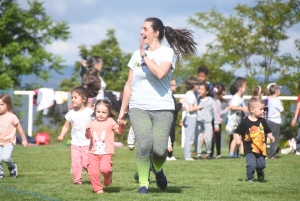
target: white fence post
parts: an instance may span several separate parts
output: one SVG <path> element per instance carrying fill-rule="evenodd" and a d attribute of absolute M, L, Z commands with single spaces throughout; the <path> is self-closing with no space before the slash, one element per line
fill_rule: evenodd
<path fill-rule="evenodd" d="M 28 129 L 27 134 L 30 136 L 32 136 L 33 120 L 33 96 L 36 94 L 32 91 L 14 91 L 14 95 L 27 95 L 29 96 L 28 111 Z"/>

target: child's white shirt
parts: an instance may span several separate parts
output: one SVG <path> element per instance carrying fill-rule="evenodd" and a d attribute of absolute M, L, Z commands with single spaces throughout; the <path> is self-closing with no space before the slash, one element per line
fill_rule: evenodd
<path fill-rule="evenodd" d="M 71 144 L 73 145 L 80 146 L 85 146 L 90 145 L 90 140 L 85 137 L 86 127 L 92 120 L 92 118 L 91 116 L 93 112 L 93 110 L 87 107 L 84 110 L 80 111 L 76 111 L 73 109 L 68 112 L 65 116 L 65 119 L 69 122 L 71 123 L 72 129 L 71 134 L 72 140 Z"/>

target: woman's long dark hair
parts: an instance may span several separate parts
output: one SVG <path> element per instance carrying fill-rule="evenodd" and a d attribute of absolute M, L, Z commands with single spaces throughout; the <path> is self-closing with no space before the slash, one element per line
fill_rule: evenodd
<path fill-rule="evenodd" d="M 164 26 L 161 20 L 157 18 L 148 18 L 144 21 L 151 22 L 151 26 L 155 32 L 159 30 L 159 34 L 158 38 L 161 42 L 165 36 L 170 46 L 174 51 L 174 52 L 177 57 L 177 63 L 179 60 L 181 54 L 182 57 L 186 57 L 188 56 L 196 53 L 196 47 L 197 43 L 194 41 L 192 33 L 194 33 L 190 30 L 184 29 L 174 29 L 169 26 Z"/>

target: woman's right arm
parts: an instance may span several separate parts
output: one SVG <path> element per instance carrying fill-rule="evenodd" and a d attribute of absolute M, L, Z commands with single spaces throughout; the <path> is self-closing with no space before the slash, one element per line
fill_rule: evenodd
<path fill-rule="evenodd" d="M 131 85 L 133 76 L 133 72 L 131 68 L 128 76 L 128 79 L 126 83 L 124 88 L 124 92 L 123 96 L 122 103 L 120 111 L 118 118 L 118 122 L 119 124 L 120 120 L 124 118 L 125 112 L 128 106 L 131 94 Z"/>

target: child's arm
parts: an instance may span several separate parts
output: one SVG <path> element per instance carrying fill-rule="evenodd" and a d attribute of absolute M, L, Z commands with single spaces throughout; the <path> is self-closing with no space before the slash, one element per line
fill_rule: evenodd
<path fill-rule="evenodd" d="M 213 99 L 212 106 L 212 110 L 214 122 L 214 131 L 217 132 L 219 131 L 219 123 L 221 123 L 221 119 L 219 114 L 218 111 L 217 106 L 215 101 Z"/>
<path fill-rule="evenodd" d="M 65 122 L 64 126 L 63 126 L 60 134 L 58 138 L 58 140 L 60 143 L 63 139 L 65 135 L 68 131 L 70 126 L 70 122 L 69 121 L 65 121 Z"/>
<path fill-rule="evenodd" d="M 22 145 L 25 147 L 29 146 L 28 145 L 28 143 L 23 129 L 20 123 L 20 122 L 16 125 L 15 126 L 19 133 L 22 139 Z"/>
<path fill-rule="evenodd" d="M 189 112 L 192 112 L 203 109 L 204 106 L 202 105 L 197 105 L 196 108 L 193 104 L 189 104 L 188 108 L 189 106 L 188 110 L 189 108 Z"/>
<path fill-rule="evenodd" d="M 291 126 L 295 126 L 295 125 L 297 121 L 297 119 L 299 115 L 300 106 L 300 102 L 298 102 L 297 105 L 293 120 L 292 119 Z"/>
<path fill-rule="evenodd" d="M 88 125 L 86 128 L 85 136 L 87 139 L 91 139 L 92 138 L 91 129 Z"/>
<path fill-rule="evenodd" d="M 123 134 L 125 130 L 126 122 L 125 120 L 121 119 L 120 121 L 119 119 L 119 124 L 116 124 L 115 126 L 114 125 L 112 130 L 119 134 Z M 116 125 L 118 127 L 115 127 Z"/>
<path fill-rule="evenodd" d="M 275 139 L 273 135 L 271 134 L 273 133 L 270 133 L 266 135 L 270 138 L 271 142 L 275 142 Z"/>
<path fill-rule="evenodd" d="M 245 113 L 249 112 L 248 111 L 248 107 L 246 106 L 242 107 L 236 106 L 232 106 L 232 105 L 226 108 L 229 110 L 233 110 L 242 111 Z"/>

